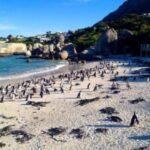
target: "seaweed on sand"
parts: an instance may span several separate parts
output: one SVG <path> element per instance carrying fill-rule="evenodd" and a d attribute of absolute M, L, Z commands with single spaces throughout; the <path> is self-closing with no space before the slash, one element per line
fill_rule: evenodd
<path fill-rule="evenodd" d="M 0 148 L 7 146 L 6 145 L 5 143 L 1 142 L 0 143 Z"/>
<path fill-rule="evenodd" d="M 108 121 L 118 122 L 122 122 L 122 119 L 120 117 L 116 116 L 109 116 L 111 117 L 107 117 Z"/>
<path fill-rule="evenodd" d="M 97 133 L 102 133 L 106 134 L 108 131 L 108 129 L 104 128 L 96 128 L 94 132 Z"/>
<path fill-rule="evenodd" d="M 132 104 L 135 104 L 146 101 L 146 100 L 142 98 L 138 98 L 134 100 L 132 100 L 128 101 Z"/>
<path fill-rule="evenodd" d="M 95 101 L 98 101 L 99 99 L 99 97 L 95 97 L 97 98 L 88 99 L 84 99 L 77 102 L 77 105 L 83 106 L 87 104 L 91 103 Z"/>
<path fill-rule="evenodd" d="M 100 110 L 101 113 L 110 115 L 113 114 L 117 114 L 119 113 L 115 110 L 116 109 L 111 107 L 107 107 Z"/>
<path fill-rule="evenodd" d="M 12 129 L 12 127 L 11 129 L 12 125 L 9 125 L 0 129 L 0 137 L 5 136 L 7 136 L 10 132 Z"/>
<path fill-rule="evenodd" d="M 14 135 L 16 139 L 17 142 L 22 143 L 23 143 L 30 140 L 31 138 L 32 140 L 33 135 L 29 134 L 22 130 L 14 130 L 13 132 L 12 130 L 10 134 Z"/>
<path fill-rule="evenodd" d="M 53 137 L 56 136 L 57 136 L 65 132 L 66 130 L 66 129 L 61 127 L 57 127 L 55 128 L 51 128 L 46 131 L 43 131 L 43 133 L 50 135 L 52 139 L 58 142 L 67 142 L 63 140 L 58 140 L 55 138 Z"/>
<path fill-rule="evenodd" d="M 75 129 L 72 129 L 70 133 L 71 135 L 72 133 L 75 137 L 75 138 L 79 139 L 83 138 L 84 134 L 84 131 L 79 128 Z"/>

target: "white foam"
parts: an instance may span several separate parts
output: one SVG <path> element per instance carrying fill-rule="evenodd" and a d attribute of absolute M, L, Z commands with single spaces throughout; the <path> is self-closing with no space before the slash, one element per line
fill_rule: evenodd
<path fill-rule="evenodd" d="M 0 81 L 10 80 L 21 79 L 29 77 L 41 75 L 52 72 L 53 71 L 57 70 L 67 65 L 65 64 L 60 64 L 56 66 L 51 68 L 47 67 L 40 69 L 38 69 L 31 71 L 20 74 L 10 75 L 2 77 L 0 77 Z"/>

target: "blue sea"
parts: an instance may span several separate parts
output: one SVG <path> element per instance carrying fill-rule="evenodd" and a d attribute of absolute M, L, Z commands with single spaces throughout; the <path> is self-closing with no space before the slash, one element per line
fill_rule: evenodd
<path fill-rule="evenodd" d="M 56 70 L 66 65 L 68 63 L 65 61 L 61 61 L 57 60 L 57 61 L 38 59 L 32 59 L 30 63 L 26 61 L 28 60 L 23 56 L 21 56 L 17 55 L 19 56 L 14 56 L 0 57 L 0 81 L 7 80 L 22 78 L 26 78 L 30 76 L 38 75 L 48 73 L 52 71 Z"/>

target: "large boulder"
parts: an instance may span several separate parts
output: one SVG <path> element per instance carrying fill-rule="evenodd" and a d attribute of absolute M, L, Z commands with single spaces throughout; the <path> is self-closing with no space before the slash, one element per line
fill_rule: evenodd
<path fill-rule="evenodd" d="M 85 60 L 92 60 L 94 57 L 96 53 L 96 51 L 94 47 L 91 47 L 83 51 L 78 55 L 80 59 Z"/>
<path fill-rule="evenodd" d="M 25 44 L 19 43 L 1 43 L 0 46 L 0 56 L 3 56 L 15 54 L 26 54 L 27 50 L 27 48 Z"/>
<path fill-rule="evenodd" d="M 60 45 L 63 46 L 64 45 L 65 37 L 63 34 L 60 34 L 59 39 Z"/>
<path fill-rule="evenodd" d="M 43 47 L 44 46 L 40 43 L 36 43 L 33 45 L 33 49 L 38 49 Z"/>
<path fill-rule="evenodd" d="M 65 44 L 64 48 L 63 46 L 63 50 L 64 50 L 68 52 L 68 57 L 70 58 L 74 57 L 77 53 L 77 52 L 73 44 L 71 43 L 67 43 L 69 44 Z"/>
<path fill-rule="evenodd" d="M 43 53 L 49 53 L 49 45 L 44 45 L 43 48 Z"/>
<path fill-rule="evenodd" d="M 55 47 L 54 44 L 50 44 L 49 47 L 50 52 L 54 52 Z"/>
<path fill-rule="evenodd" d="M 33 47 L 30 43 L 28 46 L 27 44 L 27 49 L 28 51 L 32 51 L 33 49 Z"/>
<path fill-rule="evenodd" d="M 63 51 L 58 54 L 60 54 L 60 58 L 63 60 L 66 60 L 68 57 L 68 52 L 67 51 Z"/>
<path fill-rule="evenodd" d="M 135 40 L 134 41 L 134 36 L 132 35 L 134 35 L 132 31 L 126 29 L 122 29 L 124 30 L 119 31 L 118 36 L 118 51 L 119 49 L 118 53 L 123 54 L 131 54 L 134 49 L 133 44 Z"/>
<path fill-rule="evenodd" d="M 111 28 L 109 29 L 108 29 L 102 34 L 98 40 L 96 45 L 96 49 L 97 53 L 102 54 L 108 54 L 115 53 L 117 49 L 117 45 L 118 35 L 117 31 L 112 28 Z"/>
<path fill-rule="evenodd" d="M 118 35 L 118 38 L 121 39 L 127 39 L 131 37 L 132 35 L 133 37 L 133 32 L 127 29 L 124 29 L 120 31 Z"/>

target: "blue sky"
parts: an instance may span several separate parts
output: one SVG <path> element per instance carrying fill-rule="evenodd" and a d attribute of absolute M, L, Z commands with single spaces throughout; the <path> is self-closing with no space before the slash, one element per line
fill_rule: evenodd
<path fill-rule="evenodd" d="M 98 21 L 99 21 L 109 13 L 113 11 L 119 7 L 125 0 L 0 0 L 0 36 L 7 36 L 8 34 L 19 35 L 25 35 L 25 36 L 41 34 L 41 33 L 45 33 L 47 31 L 54 31 L 52 32 L 58 31 L 62 31 L 73 30 L 93 25 L 94 24 Z"/>

